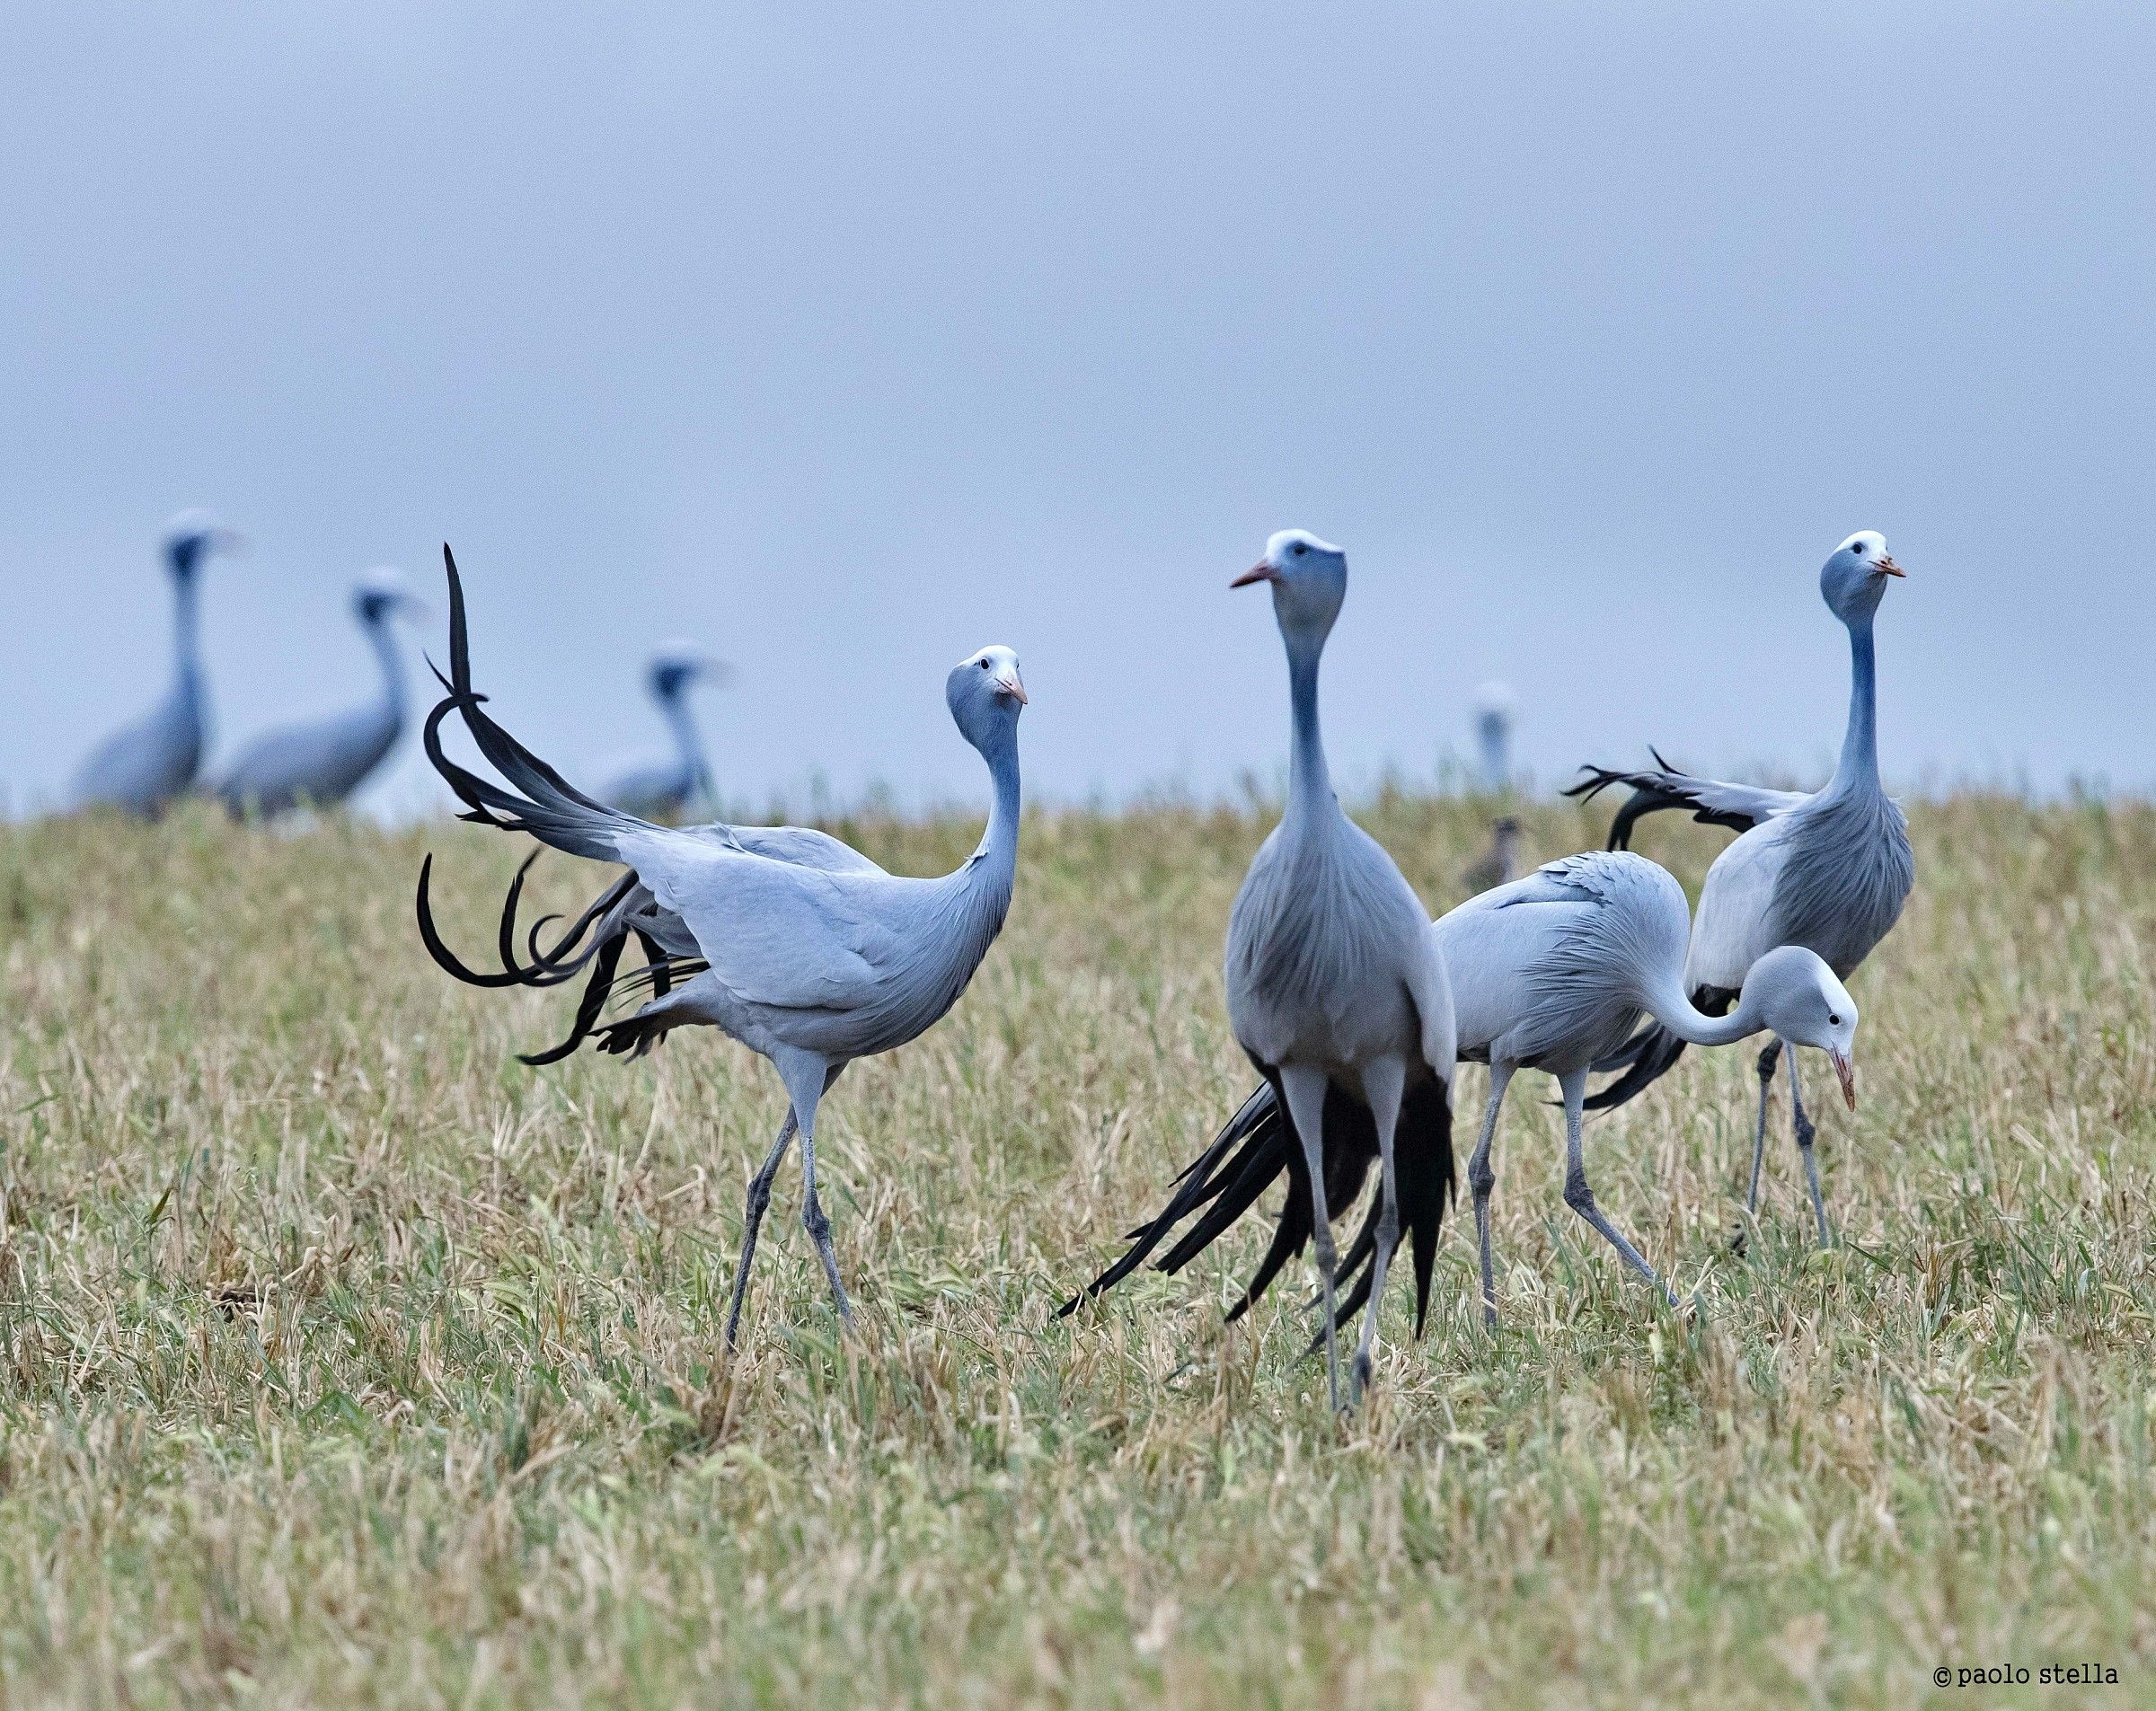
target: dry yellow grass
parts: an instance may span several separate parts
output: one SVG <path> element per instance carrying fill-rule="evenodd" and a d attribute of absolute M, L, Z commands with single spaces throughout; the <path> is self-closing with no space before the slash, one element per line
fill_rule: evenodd
<path fill-rule="evenodd" d="M 1703 1309 L 1691 1322 L 1661 1312 L 1560 1202 L 1559 1127 L 1532 1097 L 1515 1098 L 1498 1161 L 1503 1333 L 1479 1330 L 1468 1230 L 1447 1235 L 1428 1339 L 1408 1346 L 1398 1300 L 1374 1406 L 1343 1427 L 1328 1418 L 1287 1288 L 1233 1335 L 1217 1312 L 1262 1241 L 1253 1228 L 1192 1276 L 1139 1283 L 1074 1322 L 1050 1317 L 1247 1088 L 1218 994 L 1218 940 L 1259 821 L 1178 808 L 1029 824 L 1012 923 L 956 1013 L 919 1045 L 849 1072 L 826 1109 L 826 1198 L 865 1323 L 842 1345 L 784 1175 L 731 1388 L 713 1370 L 744 1180 L 783 1109 L 769 1071 L 712 1036 L 679 1036 L 648 1066 L 588 1059 L 535 1073 L 510 1059 L 563 1024 L 568 999 L 469 992 L 429 966 L 411 926 L 411 885 L 426 846 L 458 942 L 482 948 L 517 841 L 472 831 L 239 833 L 195 814 L 158 828 L 53 824 L 0 833 L 0 1697 L 12 1705 L 1072 1704 L 1913 1704 L 1941 1665 L 2106 1663 L 2116 1689 L 1939 1693 L 1938 1703 L 2148 1703 L 2156 1656 L 2152 1175 L 2156 1167 L 2156 812 L 1961 798 L 1915 813 L 1921 877 L 1909 916 L 1861 976 L 1860 1116 L 1822 1098 L 1822 1157 L 1846 1249 L 1816 1257 L 1785 1129 L 1772 1147 L 1764 1226 L 1744 1260 L 1725 1251 L 1748 1135 L 1749 1053 L 1695 1054 L 1650 1097 L 1589 1133 L 1602 1200 Z M 1465 807 L 1398 798 L 1365 816 L 1433 904 L 1450 902 L 1480 833 Z M 971 847 L 976 823 L 845 827 L 892 866 L 939 870 Z M 1594 842 L 1603 821 L 1553 810 L 1529 817 L 1529 849 L 1545 857 Z M 1661 823 L 1646 842 L 1693 881 L 1721 837 Z M 596 876 L 558 859 L 541 868 L 549 901 L 585 895 Z"/>

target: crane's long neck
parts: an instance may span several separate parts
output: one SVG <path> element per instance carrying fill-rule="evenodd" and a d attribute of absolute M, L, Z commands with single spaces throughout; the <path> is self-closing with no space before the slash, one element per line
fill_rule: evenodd
<path fill-rule="evenodd" d="M 1726 1045 L 1760 1032 L 1767 1025 L 1757 995 L 1749 990 L 1741 992 L 1735 1008 L 1721 1017 L 1710 1017 L 1698 1010 L 1683 991 L 1680 983 L 1673 979 L 1648 1007 L 1661 1024 L 1687 1043 L 1701 1045 Z"/>
<path fill-rule="evenodd" d="M 685 690 L 678 689 L 660 697 L 661 711 L 672 732 L 683 770 L 692 795 L 701 797 L 707 805 L 715 804 L 715 788 L 706 752 Z"/>
<path fill-rule="evenodd" d="M 1294 631 L 1284 632 L 1290 672 L 1292 739 L 1286 823 L 1299 826 L 1313 825 L 1338 811 L 1329 773 L 1320 724 L 1318 696 L 1319 666 L 1324 643 L 1324 635 Z"/>
<path fill-rule="evenodd" d="M 200 659 L 198 579 L 192 570 L 178 570 L 173 576 L 175 611 L 174 628 L 176 680 L 180 693 L 190 701 L 199 701 L 202 693 L 202 667 Z"/>
<path fill-rule="evenodd" d="M 401 730 L 405 719 L 407 695 L 403 666 L 390 621 L 384 616 L 370 620 L 365 625 L 368 639 L 375 651 L 382 677 L 382 708 L 389 721 Z"/>
<path fill-rule="evenodd" d="M 994 798 L 989 819 L 971 864 L 983 880 L 999 884 L 1006 898 L 1014 878 L 1021 807 L 1020 763 L 1014 727 L 1004 725 L 981 746 L 994 785 Z"/>
<path fill-rule="evenodd" d="M 1877 746 L 1876 706 L 1877 685 L 1875 645 L 1871 616 L 1868 614 L 1849 624 L 1851 658 L 1851 698 L 1844 741 L 1838 766 L 1826 793 L 1842 795 L 1879 789 L 1879 778 Z"/>

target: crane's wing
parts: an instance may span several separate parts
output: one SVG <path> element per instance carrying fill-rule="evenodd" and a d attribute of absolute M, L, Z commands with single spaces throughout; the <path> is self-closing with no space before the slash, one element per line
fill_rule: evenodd
<path fill-rule="evenodd" d="M 1658 753 L 1650 749 L 1657 765 L 1653 769 L 1628 772 L 1587 765 L 1581 769 L 1587 776 L 1562 793 L 1589 802 L 1611 786 L 1622 785 L 1633 791 L 1613 819 L 1607 846 L 1613 850 L 1626 849 L 1633 825 L 1646 814 L 1674 808 L 1690 810 L 1697 822 L 1744 832 L 1797 808 L 1811 798 L 1807 793 L 1775 790 L 1739 783 L 1700 779 L 1670 766 Z"/>
<path fill-rule="evenodd" d="M 780 1008 L 849 1010 L 867 1001 L 905 962 L 909 940 L 879 904 L 894 901 L 867 894 L 855 876 L 834 875 L 725 847 L 718 842 L 655 828 L 623 836 L 621 852 L 662 909 L 679 916 L 711 971 L 728 989 L 747 1001 Z M 901 885 L 886 878 L 879 889 Z"/>
<path fill-rule="evenodd" d="M 350 794 L 388 754 L 400 733 L 400 719 L 387 704 L 366 707 L 264 733 L 249 744 L 234 760 L 216 791 L 235 812 L 252 806 L 276 809 L 306 798 L 321 807 L 333 805 Z"/>
<path fill-rule="evenodd" d="M 829 873 L 885 874 L 879 864 L 832 835 L 809 827 L 731 825 L 694 830 L 729 835 L 736 847 L 766 859 Z"/>
<path fill-rule="evenodd" d="M 1701 989 L 1739 990 L 1752 965 L 1776 944 L 1775 893 L 1790 852 L 1790 830 L 1803 822 L 1782 819 L 1754 827 L 1728 846 L 1709 869 L 1694 918 L 1685 966 L 1684 985 L 1694 999 Z"/>
<path fill-rule="evenodd" d="M 665 981 L 698 970 L 682 966 L 685 935 L 724 985 L 749 1001 L 792 1009 L 856 1004 L 905 961 L 905 913 L 915 883 L 893 878 L 826 834 L 798 828 L 740 829 L 717 825 L 678 830 L 654 825 L 588 797 L 490 717 L 473 684 L 464 594 L 453 556 L 444 548 L 450 597 L 450 674 L 422 731 L 427 757 L 467 807 L 464 819 L 525 833 L 570 854 L 624 863 L 637 871 L 609 888 L 550 949 L 542 950 L 531 928 L 529 965 L 516 957 L 515 884 L 499 929 L 503 970 L 496 975 L 466 968 L 439 940 L 426 901 L 424 870 L 419 905 L 421 932 L 437 961 L 458 978 L 485 985 L 561 983 L 596 957 L 617 958 L 624 934 L 636 932 L 654 953 L 650 983 L 663 992 Z M 448 757 L 439 730 L 452 712 L 460 716 L 502 783 L 485 779 Z"/>
<path fill-rule="evenodd" d="M 1420 1044 L 1425 1063 L 1439 1081 L 1450 1089 L 1457 1057 L 1457 1019 L 1449 972 L 1435 934 L 1427 930 L 1419 936 L 1419 955 L 1409 972 L 1409 985 L 1420 1026 Z"/>
<path fill-rule="evenodd" d="M 175 689 L 142 718 L 102 739 L 77 767 L 69 795 L 76 807 L 111 805 L 139 813 L 153 812 L 190 785 L 199 763 L 203 737 L 201 717 L 181 689 Z"/>

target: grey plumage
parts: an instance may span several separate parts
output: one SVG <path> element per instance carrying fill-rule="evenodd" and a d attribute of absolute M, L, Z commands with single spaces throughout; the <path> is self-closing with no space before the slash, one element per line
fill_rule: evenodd
<path fill-rule="evenodd" d="M 271 730 L 243 747 L 216 787 L 218 796 L 231 812 L 273 817 L 303 807 L 326 808 L 343 803 L 390 754 L 402 732 L 407 715 L 407 689 L 393 622 L 398 613 L 424 611 L 392 569 L 370 571 L 354 588 L 353 613 L 376 657 L 381 688 L 368 702 L 340 713 Z"/>
<path fill-rule="evenodd" d="M 789 1116 L 751 1186 L 726 1338 L 732 1348 L 771 1183 L 795 1133 L 802 1146 L 805 1225 L 816 1245 L 841 1320 L 853 1317 L 815 1182 L 815 1124 L 821 1098 L 850 1062 L 906 1044 L 942 1016 L 963 990 L 1002 926 L 1012 894 L 1019 832 L 1018 715 L 1026 699 L 1014 655 L 1001 647 L 981 650 L 949 673 L 945 697 L 955 723 L 987 763 L 995 792 L 987 827 L 976 851 L 953 873 L 933 880 L 893 877 L 864 860 L 838 860 L 832 839 L 791 828 L 753 836 L 725 825 L 683 830 L 655 825 L 585 796 L 490 718 L 472 684 L 462 586 L 446 554 L 451 601 L 451 679 L 424 732 L 429 757 L 478 823 L 531 834 L 569 853 L 621 863 L 632 870 L 595 905 L 595 944 L 619 948 L 624 931 L 651 935 L 654 997 L 631 1016 L 595 1030 L 604 1051 L 637 1052 L 676 1026 L 713 1025 L 772 1062 L 789 1092 Z M 533 963 L 492 976 L 468 970 L 442 946 L 426 907 L 422 870 L 421 930 L 437 962 L 480 984 L 549 984 L 569 952 L 534 950 Z M 440 744 L 440 725 L 454 710 L 505 783 L 498 785 L 450 760 Z M 514 963 L 513 896 L 500 931 L 505 964 Z"/>
<path fill-rule="evenodd" d="M 1401 1111 L 1425 1108 L 1416 1095 L 1434 1082 L 1439 1116 L 1407 1139 L 1410 1147 L 1440 1151 L 1450 1176 L 1449 1093 L 1454 1063 L 1452 1006 L 1442 964 L 1428 944 L 1420 903 L 1385 851 L 1342 812 L 1331 789 L 1318 722 L 1319 660 L 1346 593 L 1345 555 L 1301 530 L 1273 535 L 1262 560 L 1237 584 L 1268 581 L 1289 665 L 1293 736 L 1288 802 L 1282 819 L 1258 851 L 1232 909 L 1224 972 L 1230 1013 L 1237 1041 L 1279 1092 L 1302 1148 L 1323 1310 L 1322 1334 L 1330 1398 L 1339 1407 L 1333 1249 L 1323 1155 L 1323 1114 L 1334 1089 L 1368 1109 L 1381 1175 L 1370 1306 L 1354 1362 L 1353 1382 L 1357 1393 L 1368 1382 L 1385 1275 L 1401 1226 L 1396 1139 Z"/>
<path fill-rule="evenodd" d="M 1857 1019 L 1855 1005 L 1820 957 L 1798 947 L 1772 950 L 1746 976 L 1736 1012 L 1719 1019 L 1699 1013 L 1681 988 L 1688 926 L 1685 897 L 1672 875 L 1630 852 L 1595 852 L 1568 858 L 1461 905 L 1427 928 L 1452 988 L 1459 1058 L 1489 1063 L 1492 1092 L 1471 1167 L 1487 1319 L 1495 1319 L 1494 1278 L 1489 1255 L 1490 1150 L 1504 1092 L 1519 1068 L 1538 1068 L 1559 1078 L 1568 1117 L 1567 1204 L 1609 1241 L 1627 1265 L 1668 1296 L 1654 1271 L 1602 1213 L 1586 1181 L 1581 1130 L 1587 1067 L 1650 1013 L 1697 1044 L 1722 1044 L 1769 1028 L 1780 1037 L 1828 1051 L 1846 1089 Z M 1199 1220 L 1157 1264 L 1164 1271 L 1179 1270 L 1234 1222 L 1298 1157 L 1277 1091 L 1269 1085 L 1250 1095 L 1207 1151 L 1187 1170 L 1164 1212 L 1133 1233 L 1131 1248 L 1082 1292 L 1095 1295 L 1133 1271 L 1188 1217 Z M 1361 1143 L 1344 1111 L 1327 1106 L 1325 1127 L 1326 1177 L 1358 1180 Z M 1338 1310 L 1343 1322 L 1365 1301 L 1373 1285 L 1374 1206 L 1342 1265 L 1354 1284 Z M 1282 1244 L 1279 1238 L 1242 1298 L 1245 1305 L 1270 1282 Z M 1292 1186 L 1279 1218 L 1283 1233 L 1301 1216 L 1298 1190 Z"/>
<path fill-rule="evenodd" d="M 81 763 L 68 792 L 69 804 L 75 808 L 110 807 L 142 816 L 156 816 L 194 783 L 208 741 L 208 710 L 199 633 L 199 577 L 211 552 L 235 543 L 236 538 L 204 513 L 190 512 L 170 525 L 163 551 L 175 599 L 173 681 L 165 694 L 144 717 L 108 736 Z"/>

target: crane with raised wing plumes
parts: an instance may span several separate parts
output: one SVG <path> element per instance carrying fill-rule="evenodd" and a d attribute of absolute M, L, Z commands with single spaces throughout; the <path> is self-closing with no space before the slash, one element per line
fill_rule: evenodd
<path fill-rule="evenodd" d="M 676 1027 L 712 1025 L 772 1063 L 790 1103 L 776 1139 L 748 1186 L 741 1252 L 726 1323 L 727 1349 L 735 1347 L 760 1226 L 774 1177 L 796 1133 L 802 1148 L 803 1225 L 814 1243 L 842 1324 L 853 1318 L 817 1186 L 815 1141 L 819 1103 L 849 1063 L 908 1044 L 950 1011 L 1001 930 L 1013 893 L 1021 810 L 1017 724 L 1027 698 L 1014 654 L 991 646 L 966 657 L 947 675 L 944 696 L 954 723 L 987 764 L 994 796 L 985 832 L 974 853 L 952 873 L 931 879 L 893 876 L 824 834 L 802 828 L 660 827 L 580 792 L 490 716 L 473 685 L 462 583 L 446 549 L 451 606 L 451 676 L 423 731 L 429 757 L 477 823 L 528 833 L 559 851 L 627 869 L 550 951 L 532 933 L 533 964 L 516 962 L 513 895 L 501 924 L 502 975 L 471 970 L 448 951 L 431 919 L 423 865 L 420 890 L 420 930 L 436 960 L 458 977 L 482 985 L 547 984 L 569 965 L 640 936 L 654 954 L 645 969 L 594 986 L 571 1041 L 591 1036 L 606 1053 L 641 1054 Z M 455 711 L 503 783 L 490 781 L 448 757 L 440 728 Z M 594 1026 L 609 991 L 648 988 L 654 995 L 630 1016 Z"/>
<path fill-rule="evenodd" d="M 1657 768 L 1632 772 L 1594 767 L 1567 793 L 1589 799 L 1615 784 L 1632 790 L 1611 826 L 1610 848 L 1625 848 L 1640 816 L 1672 807 L 1741 833 L 1711 864 L 1701 896 L 1683 981 L 1689 1001 L 1711 1015 L 1734 1003 L 1744 975 L 1767 950 L 1781 945 L 1804 945 L 1846 981 L 1895 923 L 1913 886 L 1915 865 L 1903 812 L 1882 788 L 1878 756 L 1875 616 L 1888 584 L 1904 576 L 1877 532 L 1861 531 L 1842 542 L 1819 574 L 1822 597 L 1848 631 L 1851 660 L 1850 709 L 1839 763 L 1828 784 L 1811 795 L 1700 779 L 1671 768 L 1657 754 Z M 1659 1024 L 1645 1027 L 1595 1064 L 1596 1071 L 1622 1072 L 1587 1099 L 1590 1111 L 1624 1103 L 1668 1070 L 1685 1048 L 1684 1036 Z M 1789 1063 L 1792 1125 L 1822 1247 L 1833 1242 L 1814 1150 L 1816 1129 L 1805 1112 L 1794 1054 Z M 1778 1040 L 1763 1048 L 1757 1062 L 1759 1105 L 1746 1204 L 1747 1219 L 1756 1214 L 1771 1091 L 1781 1047 Z"/>

